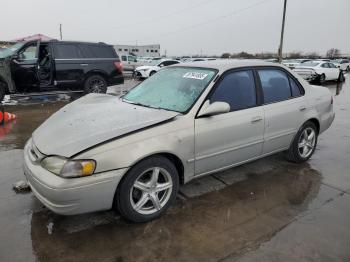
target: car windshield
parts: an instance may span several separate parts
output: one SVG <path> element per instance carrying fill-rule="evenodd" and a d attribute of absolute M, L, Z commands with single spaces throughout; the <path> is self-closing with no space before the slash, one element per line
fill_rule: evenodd
<path fill-rule="evenodd" d="M 155 66 L 161 63 L 163 61 L 157 60 L 153 60 L 151 61 L 150 61 L 148 65 Z"/>
<path fill-rule="evenodd" d="M 184 113 L 191 108 L 194 103 L 216 74 L 216 70 L 211 69 L 195 68 L 187 67 L 174 67 L 170 68 L 165 68 L 141 83 L 130 91 L 123 97 L 123 101 L 143 106 L 162 109 Z"/>
<path fill-rule="evenodd" d="M 12 55 L 13 54 L 25 44 L 23 43 L 17 43 L 5 49 L 0 51 L 0 58 L 4 58 Z"/>
<path fill-rule="evenodd" d="M 318 63 L 320 62 L 305 62 L 301 64 L 303 65 L 301 66 L 315 67 L 320 64 Z"/>

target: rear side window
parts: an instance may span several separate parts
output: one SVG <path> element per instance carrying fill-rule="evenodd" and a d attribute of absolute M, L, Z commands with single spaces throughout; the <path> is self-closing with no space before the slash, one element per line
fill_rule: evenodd
<path fill-rule="evenodd" d="M 262 70 L 258 70 L 258 72 L 262 87 L 264 96 L 264 103 L 266 104 L 280 101 L 288 99 L 291 97 L 291 90 L 288 78 L 285 72 L 279 70 L 273 69 L 264 69 Z"/>
<path fill-rule="evenodd" d="M 113 48 L 113 47 L 107 45 L 97 44 L 82 44 L 81 47 L 82 51 L 83 49 L 84 57 L 87 58 L 116 58 L 116 54 Z"/>
<path fill-rule="evenodd" d="M 73 59 L 80 58 L 82 57 L 80 49 L 75 45 L 73 44 L 55 44 L 54 47 L 55 58 L 60 59 Z"/>
<path fill-rule="evenodd" d="M 227 102 L 230 106 L 230 111 L 234 111 L 248 108 L 256 106 L 256 92 L 255 83 L 254 79 L 253 72 L 249 70 L 250 71 L 244 71 L 232 72 L 225 76 L 218 86 L 215 90 L 210 99 L 210 103 L 217 102 Z"/>
<path fill-rule="evenodd" d="M 293 78 L 289 77 L 290 84 L 291 88 L 291 92 L 293 97 L 298 97 L 303 95 L 301 88 L 299 86 Z"/>

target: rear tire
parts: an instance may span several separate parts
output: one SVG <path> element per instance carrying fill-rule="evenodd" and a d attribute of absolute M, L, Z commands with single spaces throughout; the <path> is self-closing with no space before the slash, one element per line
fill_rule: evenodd
<path fill-rule="evenodd" d="M 341 70 L 338 78 L 338 82 L 344 82 L 345 80 L 344 74 Z"/>
<path fill-rule="evenodd" d="M 299 163 L 307 161 L 313 154 L 315 150 L 317 145 L 318 135 L 318 131 L 314 123 L 308 121 L 301 127 L 294 138 L 292 143 L 287 153 L 287 159 L 292 162 Z"/>
<path fill-rule="evenodd" d="M 325 74 L 322 74 L 319 79 L 319 83 L 322 84 L 324 84 L 326 82 L 326 78 Z"/>
<path fill-rule="evenodd" d="M 146 159 L 140 162 L 130 169 L 119 184 L 114 200 L 114 205 L 123 217 L 130 221 L 138 223 L 147 222 L 157 218 L 164 214 L 169 207 L 176 199 L 179 186 L 179 178 L 177 170 L 173 163 L 165 157 L 159 156 L 155 156 Z"/>
<path fill-rule="evenodd" d="M 107 91 L 107 84 L 106 79 L 99 75 L 92 75 L 87 78 L 84 84 L 84 90 L 86 94 L 91 93 L 106 93 Z"/>

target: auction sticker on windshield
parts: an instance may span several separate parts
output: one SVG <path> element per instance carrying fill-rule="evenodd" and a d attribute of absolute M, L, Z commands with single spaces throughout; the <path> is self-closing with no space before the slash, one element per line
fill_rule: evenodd
<path fill-rule="evenodd" d="M 200 80 L 204 80 L 208 75 L 209 74 L 198 72 L 188 72 L 184 74 L 183 77 L 183 78 L 187 78 Z"/>

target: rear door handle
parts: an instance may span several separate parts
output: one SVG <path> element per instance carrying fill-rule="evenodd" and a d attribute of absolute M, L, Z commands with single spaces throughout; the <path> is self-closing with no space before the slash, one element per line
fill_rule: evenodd
<path fill-rule="evenodd" d="M 88 64 L 79 64 L 82 66 L 88 66 Z"/>
<path fill-rule="evenodd" d="M 262 121 L 263 118 L 260 116 L 256 116 L 258 117 L 254 117 L 251 119 L 251 123 L 256 123 L 260 121 Z"/>
<path fill-rule="evenodd" d="M 306 106 L 301 106 L 300 108 L 299 106 L 299 111 L 305 111 L 306 110 Z"/>

